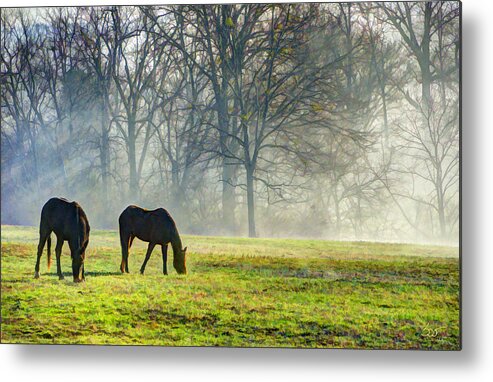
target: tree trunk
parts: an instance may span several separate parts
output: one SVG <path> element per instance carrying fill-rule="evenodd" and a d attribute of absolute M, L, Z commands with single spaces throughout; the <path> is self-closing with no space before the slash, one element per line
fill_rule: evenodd
<path fill-rule="evenodd" d="M 109 124 L 108 111 L 105 96 L 103 96 L 103 100 L 101 103 L 101 132 L 100 155 L 101 168 L 102 184 L 102 202 L 104 206 L 108 206 L 109 200 L 108 196 L 109 190 L 108 180 L 109 174 L 109 131 L 108 133 Z M 104 226 L 110 222 L 104 221 Z M 104 215 L 102 218 L 105 219 Z"/>
<path fill-rule="evenodd" d="M 380 88 L 380 94 L 382 102 L 382 109 L 384 121 L 384 146 L 387 151 L 390 147 L 389 142 L 390 131 L 389 129 L 388 118 L 387 101 L 386 86 L 385 63 L 383 57 L 381 60 L 381 71 L 379 70 L 378 65 L 375 58 L 376 69 L 377 71 Z"/>
<path fill-rule="evenodd" d="M 136 140 L 135 131 L 136 125 L 134 116 L 131 116 L 128 121 L 128 156 L 130 172 L 129 191 L 129 197 L 136 202 L 140 201 L 139 200 L 139 195 L 137 174 L 136 159 Z"/>
<path fill-rule="evenodd" d="M 246 169 L 247 185 L 247 197 L 248 217 L 248 221 L 249 237 L 256 237 L 255 217 L 254 194 L 253 173 L 253 169 L 248 165 Z"/>
<path fill-rule="evenodd" d="M 172 161 L 171 166 L 171 178 L 172 200 L 173 206 L 181 215 L 184 205 L 184 197 L 182 188 L 180 184 L 179 174 L 179 170 L 178 165 L 176 161 Z"/>
<path fill-rule="evenodd" d="M 31 126 L 27 123 L 27 130 L 30 143 L 31 152 L 32 156 L 32 176 L 34 185 L 37 190 L 41 189 L 40 188 L 39 179 L 39 173 L 38 156 L 36 144 L 36 139 L 33 134 L 31 130 Z"/>
<path fill-rule="evenodd" d="M 224 31 L 225 26 L 221 24 L 216 27 L 218 48 L 218 52 L 221 62 L 219 67 L 221 76 L 215 78 L 214 91 L 217 107 L 220 143 L 221 152 L 223 156 L 222 169 L 222 178 L 223 182 L 222 191 L 222 208 L 223 226 L 225 230 L 231 234 L 236 234 L 235 219 L 235 213 L 234 182 L 235 166 L 230 159 L 233 149 L 230 142 L 231 127 L 228 106 L 229 97 L 228 92 L 231 73 L 228 63 L 230 59 L 227 53 L 227 49 L 228 43 L 227 38 L 228 32 Z M 221 5 L 220 10 L 222 18 L 228 16 L 228 5 Z M 214 59 L 212 55 L 210 59 Z"/>
<path fill-rule="evenodd" d="M 59 147 L 57 145 L 57 162 L 60 172 L 61 177 L 63 181 L 63 185 L 64 191 L 67 195 L 68 194 L 70 190 L 69 189 L 68 181 L 66 172 L 64 160 Z"/>
<path fill-rule="evenodd" d="M 362 224 L 363 226 L 362 219 L 362 213 L 361 200 L 361 196 L 358 192 L 357 200 L 356 219 L 356 223 L 355 227 L 356 237 L 357 240 L 361 240 L 362 234 Z"/>
<path fill-rule="evenodd" d="M 222 206 L 223 222 L 225 229 L 231 234 L 236 234 L 235 211 L 236 204 L 235 195 L 235 190 L 233 185 L 235 180 L 235 165 L 228 163 L 229 162 L 225 157 L 223 161 L 222 176 L 223 181 L 222 184 Z"/>
<path fill-rule="evenodd" d="M 427 62 L 420 63 L 420 69 L 422 73 L 422 99 L 424 116 L 426 119 L 429 118 L 431 107 L 431 80 L 430 63 L 428 59 Z"/>
<path fill-rule="evenodd" d="M 224 228 L 228 233 L 233 234 L 236 232 L 235 221 L 235 209 L 236 205 L 234 196 L 235 192 L 234 185 L 235 166 L 229 158 L 231 148 L 228 142 L 229 126 L 229 119 L 226 101 L 220 96 L 216 96 L 218 105 L 218 122 L 220 130 L 220 142 L 221 152 L 223 153 L 222 170 L 222 215 Z"/>
<path fill-rule="evenodd" d="M 340 239 L 341 221 L 339 199 L 336 191 L 334 187 L 332 190 L 332 194 L 334 202 L 335 213 L 336 217 L 335 232 L 335 237 L 338 241 Z"/>
<path fill-rule="evenodd" d="M 436 187 L 437 199 L 437 207 L 439 220 L 440 232 L 440 236 L 442 240 L 446 240 L 447 227 L 445 215 L 445 207 L 443 190 L 441 185 L 441 181 L 437 181 Z M 439 175 L 441 179 L 441 171 L 438 171 L 438 175 Z"/>
<path fill-rule="evenodd" d="M 424 114 L 427 119 L 431 110 L 431 84 L 432 80 L 431 71 L 430 48 L 432 15 L 432 3 L 425 3 L 424 28 L 420 58 L 418 55 L 418 61 L 422 77 L 422 100 L 424 107 Z"/>

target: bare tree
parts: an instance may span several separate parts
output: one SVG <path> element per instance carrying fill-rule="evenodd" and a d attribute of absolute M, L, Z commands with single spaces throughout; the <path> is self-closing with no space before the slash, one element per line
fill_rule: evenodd
<path fill-rule="evenodd" d="M 80 50 L 85 68 L 89 75 L 94 76 L 95 86 L 94 92 L 96 96 L 95 100 L 99 106 L 96 112 L 99 116 L 99 129 L 95 128 L 97 132 L 97 146 L 99 153 L 100 169 L 102 188 L 102 205 L 109 205 L 110 179 L 110 142 L 111 122 L 110 124 L 112 83 L 115 74 L 117 51 L 117 41 L 112 14 L 116 11 L 114 7 L 108 8 L 90 8 L 82 9 L 87 22 L 80 25 Z"/>
<path fill-rule="evenodd" d="M 404 143 L 401 148 L 412 164 L 406 165 L 404 170 L 412 176 L 420 179 L 424 184 L 432 187 L 433 192 L 431 198 L 408 195 L 408 197 L 431 208 L 437 212 L 440 236 L 444 240 L 450 233 L 449 225 L 456 225 L 458 214 L 451 206 L 451 201 L 456 199 L 457 192 L 459 151 L 458 106 L 458 93 L 452 81 L 451 88 L 446 89 L 445 79 L 452 75 L 458 79 L 458 67 L 455 58 L 458 40 L 458 5 L 454 3 L 427 3 L 410 3 L 383 5 L 388 22 L 399 32 L 404 44 L 418 64 L 419 70 L 419 81 L 421 89 L 421 98 L 414 96 L 412 86 L 401 87 L 401 92 L 420 117 L 420 120 L 411 115 L 401 126 L 399 134 Z M 447 218 L 447 210 L 455 217 Z M 439 89 L 434 88 L 438 82 Z M 443 33 L 448 30 L 447 36 Z"/>
<path fill-rule="evenodd" d="M 165 51 L 165 45 L 157 41 L 157 35 L 151 31 L 153 27 L 146 15 L 141 15 L 137 8 L 116 8 L 112 11 L 113 25 L 117 42 L 116 66 L 112 76 L 120 99 L 123 106 L 123 115 L 116 115 L 113 119 L 120 131 L 126 145 L 129 165 L 129 192 L 131 197 L 139 200 L 140 196 L 139 182 L 142 172 L 142 164 L 146 155 L 149 142 L 154 131 L 146 116 L 142 116 L 144 93 L 150 86 L 155 79 L 156 72 Z M 142 137 L 142 148 L 138 157 L 137 150 L 137 140 Z"/>
<path fill-rule="evenodd" d="M 24 210 L 14 221 L 29 223 L 36 200 L 54 192 L 86 202 L 97 226 L 111 226 L 115 216 L 103 213 L 102 204 L 115 211 L 129 202 L 167 206 L 189 232 L 232 234 L 248 231 L 249 236 L 274 235 L 281 223 L 290 234 L 339 238 L 407 238 L 410 225 L 419 240 L 452 240 L 458 228 L 459 53 L 458 4 L 440 1 L 436 3 L 241 4 L 121 7 L 94 7 L 4 10 L 1 15 L 2 201 L 22 200 Z"/>

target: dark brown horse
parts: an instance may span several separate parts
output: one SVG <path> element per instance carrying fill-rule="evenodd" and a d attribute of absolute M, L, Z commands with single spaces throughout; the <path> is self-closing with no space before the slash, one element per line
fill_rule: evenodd
<path fill-rule="evenodd" d="M 48 269 L 50 268 L 51 262 L 51 232 L 54 232 L 57 237 L 57 242 L 55 250 L 57 265 L 57 273 L 61 281 L 64 278 L 61 270 L 60 258 L 64 241 L 68 241 L 71 253 L 72 261 L 72 269 L 74 282 L 79 282 L 85 280 L 84 271 L 84 267 L 85 251 L 88 245 L 90 228 L 87 217 L 79 204 L 75 202 L 70 202 L 62 198 L 52 198 L 42 208 L 40 224 L 40 236 L 37 254 L 37 259 L 35 269 L 35 278 L 39 278 L 40 259 L 46 241 L 47 243 L 47 253 Z"/>
<path fill-rule="evenodd" d="M 140 270 L 141 274 L 144 274 L 145 268 L 153 250 L 156 245 L 161 245 L 163 264 L 163 273 L 167 276 L 167 253 L 168 243 L 171 243 L 173 250 L 173 265 L 176 271 L 180 274 L 186 274 L 186 247 L 182 250 L 182 243 L 175 223 L 171 216 L 165 209 L 161 208 L 154 210 L 147 210 L 137 206 L 131 205 L 126 208 L 119 217 L 119 224 L 122 252 L 121 273 L 128 272 L 128 258 L 129 250 L 135 237 L 141 240 L 149 243 L 145 259 Z"/>

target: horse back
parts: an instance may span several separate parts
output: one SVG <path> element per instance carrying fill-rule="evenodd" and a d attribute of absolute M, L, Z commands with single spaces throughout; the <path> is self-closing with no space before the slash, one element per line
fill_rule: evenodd
<path fill-rule="evenodd" d="M 165 244 L 171 241 L 176 233 L 176 227 L 174 221 L 166 210 L 162 208 L 151 210 L 144 209 L 140 207 L 132 205 L 127 207 L 119 217 L 120 231 L 135 236 L 141 240 L 158 244 Z"/>
<path fill-rule="evenodd" d="M 61 237 L 65 240 L 69 240 L 76 239 L 78 234 L 82 233 L 83 237 L 88 237 L 90 228 L 87 217 L 83 210 L 77 202 L 70 202 L 63 198 L 51 198 L 43 207 L 41 215 L 40 231 L 53 231 L 56 235 Z"/>

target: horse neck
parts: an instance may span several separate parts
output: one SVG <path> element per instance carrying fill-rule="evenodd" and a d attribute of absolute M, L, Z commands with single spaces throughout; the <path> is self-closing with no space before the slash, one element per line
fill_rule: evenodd
<path fill-rule="evenodd" d="M 180 253 L 180 252 L 182 249 L 182 242 L 180 237 L 177 231 L 172 236 L 171 241 L 171 245 L 173 249 L 173 253 L 175 254 Z"/>

